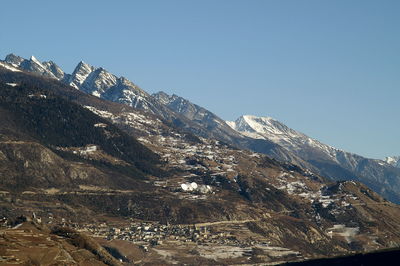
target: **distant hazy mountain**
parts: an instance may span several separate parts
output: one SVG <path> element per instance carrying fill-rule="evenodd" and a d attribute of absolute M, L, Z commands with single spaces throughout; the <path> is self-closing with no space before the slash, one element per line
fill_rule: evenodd
<path fill-rule="evenodd" d="M 359 155 L 347 152 L 322 143 L 288 127 L 275 119 L 268 117 L 259 117 L 248 115 L 239 117 L 236 121 L 228 121 L 227 123 L 234 129 L 246 136 L 256 139 L 266 139 L 278 144 L 299 157 L 308 162 L 318 169 L 321 174 L 335 180 L 348 180 L 352 179 L 362 181 L 386 197 L 398 202 L 400 193 L 400 173 L 399 169 L 394 167 L 395 163 L 391 164 L 378 160 L 365 158 Z M 395 162 L 394 158 L 391 162 Z"/>

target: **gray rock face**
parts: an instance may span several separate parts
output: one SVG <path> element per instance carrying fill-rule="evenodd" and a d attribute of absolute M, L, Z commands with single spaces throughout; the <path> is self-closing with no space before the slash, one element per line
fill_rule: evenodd
<path fill-rule="evenodd" d="M 55 77 L 53 73 L 48 69 L 39 61 L 33 56 L 30 56 L 32 57 L 28 60 L 23 60 L 20 66 L 22 69 L 26 70 L 43 75 L 44 76 L 51 77 Z"/>
<path fill-rule="evenodd" d="M 238 134 L 227 125 L 224 120 L 223 120 L 211 112 L 185 99 L 174 94 L 175 95 L 170 96 L 164 92 L 158 92 L 158 93 L 151 95 L 161 103 L 173 110 L 173 111 L 183 115 L 190 120 L 201 124 L 209 130 L 215 130 L 217 134 L 223 133 L 230 136 L 234 137 L 238 137 Z"/>
<path fill-rule="evenodd" d="M 19 67 L 21 64 L 25 59 L 16 55 L 12 54 L 8 54 L 10 55 L 7 55 L 4 61 L 7 63 L 8 63 L 16 67 Z"/>
<path fill-rule="evenodd" d="M 28 60 L 13 54 L 6 55 L 5 62 L 15 67 L 18 67 L 22 69 L 27 71 L 32 72 L 48 77 L 55 78 L 61 80 L 63 79 L 65 75 L 64 71 L 53 62 L 52 61 L 46 62 L 41 62 L 33 56 Z"/>
<path fill-rule="evenodd" d="M 43 62 L 42 64 L 46 69 L 46 70 L 51 72 L 54 76 L 55 77 L 60 80 L 64 79 L 64 78 L 66 75 L 62 69 L 52 61 L 47 61 L 49 62 Z"/>

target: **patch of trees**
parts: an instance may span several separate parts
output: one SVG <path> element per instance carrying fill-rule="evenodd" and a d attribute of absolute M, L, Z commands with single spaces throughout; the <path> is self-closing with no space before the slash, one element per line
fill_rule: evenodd
<path fill-rule="evenodd" d="M 9 111 L 12 113 L 20 129 L 49 148 L 53 148 L 57 146 L 66 147 L 80 147 L 91 144 L 98 145 L 104 151 L 112 156 L 128 162 L 142 173 L 162 176 L 163 173 L 156 165 L 161 163 L 159 156 L 144 146 L 131 136 L 121 130 L 106 120 L 77 104 L 66 99 L 57 96 L 50 90 L 41 88 L 35 86 L 35 81 L 34 84 L 22 84 L 16 87 L 12 87 L 4 84 L 0 84 L 0 107 Z M 98 123 L 103 123 L 107 125 L 106 127 L 93 127 Z M 40 97 L 44 95 L 47 97 Z"/>

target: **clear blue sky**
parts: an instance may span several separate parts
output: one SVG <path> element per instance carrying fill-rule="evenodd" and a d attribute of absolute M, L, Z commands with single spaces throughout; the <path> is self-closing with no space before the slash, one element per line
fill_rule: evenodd
<path fill-rule="evenodd" d="M 102 66 L 113 73 L 127 77 L 150 93 L 160 90 L 179 95 L 207 108 L 226 120 L 232 120 L 243 114 L 271 116 L 302 132 L 333 146 L 373 158 L 400 154 L 400 0 L 378 0 L 274 0 L 230 0 L 90 1 L 30 1 L 6 0 L 1 2 L 0 17 L 0 58 L 11 52 L 27 57 L 33 54 L 41 60 L 52 60 L 59 64 L 69 74 L 81 59 L 95 66 Z"/>

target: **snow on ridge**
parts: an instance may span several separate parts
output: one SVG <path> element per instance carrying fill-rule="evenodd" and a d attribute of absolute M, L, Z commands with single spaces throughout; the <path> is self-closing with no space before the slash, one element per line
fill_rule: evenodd
<path fill-rule="evenodd" d="M 269 121 L 274 120 L 272 121 L 277 121 L 277 120 L 271 117 L 267 116 L 263 116 L 259 117 L 261 116 L 249 115 L 243 115 L 242 117 L 246 120 L 256 120 Z"/>
<path fill-rule="evenodd" d="M 33 54 L 30 58 L 31 61 L 43 68 L 45 68 L 39 60 L 38 60 Z"/>
<path fill-rule="evenodd" d="M 263 117 L 259 117 L 252 115 L 243 115 L 233 122 L 231 121 L 227 121 L 228 125 L 243 135 L 256 139 L 264 139 L 269 140 L 291 151 L 299 151 L 311 149 L 317 151 L 330 159 L 339 163 L 338 158 L 338 153 L 344 152 L 336 148 L 320 142 L 302 133 L 292 129 L 275 119 L 267 116 Z M 351 154 L 344 153 L 349 163 L 352 163 L 352 158 L 348 158 Z"/>
<path fill-rule="evenodd" d="M 1 62 L 0 60 L 0 66 L 4 68 L 13 72 L 22 72 L 22 71 L 13 66 L 10 65 L 4 62 Z"/>
<path fill-rule="evenodd" d="M 233 129 L 236 130 L 236 125 L 234 121 L 225 121 L 225 123 Z"/>
<path fill-rule="evenodd" d="M 273 123 L 273 121 L 277 121 L 269 117 L 258 117 L 250 115 L 245 115 L 243 116 L 242 117 L 244 123 L 245 123 L 252 128 L 255 132 L 260 133 L 265 133 L 269 131 L 273 128 L 274 128 Z M 275 132 L 279 134 L 279 132 L 277 131 Z"/>
<path fill-rule="evenodd" d="M 392 165 L 392 166 L 400 168 L 400 156 L 392 156 L 388 157 L 386 157 L 384 158 L 386 159 L 382 160 L 388 164 Z"/>
<path fill-rule="evenodd" d="M 43 63 L 39 61 L 36 57 L 32 55 L 29 60 L 29 71 L 33 72 L 37 72 L 43 75 L 50 76 L 50 77 L 58 79 L 50 69 L 43 65 Z M 22 66 L 23 62 L 21 65 Z"/>

